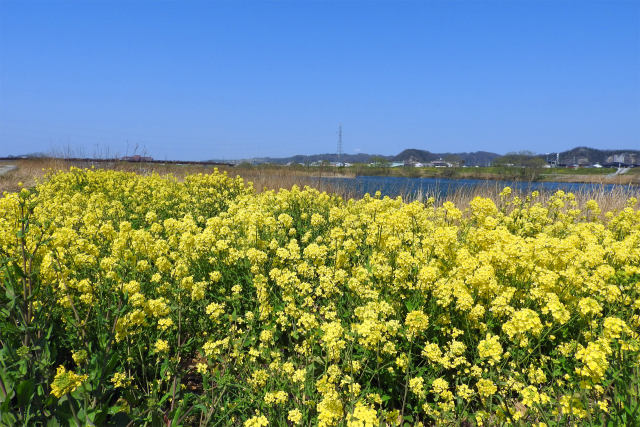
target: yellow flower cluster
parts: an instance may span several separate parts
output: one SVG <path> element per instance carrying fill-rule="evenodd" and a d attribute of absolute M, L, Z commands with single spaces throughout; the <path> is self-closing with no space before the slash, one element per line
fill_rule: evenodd
<path fill-rule="evenodd" d="M 51 394 L 59 398 L 68 393 L 75 391 L 88 377 L 87 375 L 81 375 L 77 374 L 72 371 L 67 371 L 64 366 L 58 366 L 56 375 L 51 384 Z"/>
<path fill-rule="evenodd" d="M 488 359 L 488 363 L 492 365 L 500 361 L 501 356 L 503 352 L 503 349 L 499 342 L 499 337 L 494 335 L 487 334 L 486 339 L 482 340 L 478 343 L 478 355 L 484 359 Z"/>
<path fill-rule="evenodd" d="M 76 169 L 51 176 L 26 195 L 6 194 L 0 201 L 0 250 L 17 256 L 22 250 L 15 239 L 22 200 L 30 199 L 35 225 L 27 240 L 27 249 L 36 249 L 37 278 L 52 299 L 40 302 L 40 310 L 53 310 L 59 320 L 60 355 L 86 347 L 120 355 L 110 365 L 110 386 L 119 398 L 130 399 L 131 411 L 153 398 L 139 395 L 155 389 L 176 397 L 171 407 L 197 398 L 183 399 L 194 376 L 202 380 L 202 401 L 191 411 L 222 420 L 240 420 L 247 426 L 295 424 L 370 426 L 403 422 L 457 424 L 471 420 L 478 423 L 537 422 L 553 414 L 558 424 L 571 424 L 581 417 L 603 415 L 619 372 L 637 372 L 640 301 L 640 213 L 634 198 L 620 212 L 605 212 L 592 200 L 582 208 L 571 193 L 558 192 L 545 201 L 536 193 L 521 198 L 506 188 L 497 200 L 478 197 L 465 210 L 449 202 L 438 205 L 368 195 L 358 200 L 346 200 L 308 188 L 254 193 L 250 185 L 217 172 L 178 179 L 120 172 Z M 50 390 L 57 398 L 76 389 L 88 377 L 59 368 Z M 79 372 L 87 368 L 86 353 L 73 353 Z"/>

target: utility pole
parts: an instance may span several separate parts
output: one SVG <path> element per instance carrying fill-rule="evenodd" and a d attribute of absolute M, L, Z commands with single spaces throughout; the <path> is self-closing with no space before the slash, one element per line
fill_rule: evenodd
<path fill-rule="evenodd" d="M 342 154 L 343 150 L 342 139 L 342 126 L 340 123 L 338 133 L 337 154 L 338 160 L 338 166 L 342 166 Z"/>

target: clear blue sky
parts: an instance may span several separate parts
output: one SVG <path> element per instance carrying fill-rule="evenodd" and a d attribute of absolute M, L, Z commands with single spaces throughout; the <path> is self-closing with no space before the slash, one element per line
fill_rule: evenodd
<path fill-rule="evenodd" d="M 584 145 L 599 148 L 640 148 L 640 1 L 462 1 L 177 1 L 0 1 L 0 155 L 67 150 L 86 155 L 130 154 L 137 145 L 158 159 L 225 159 L 335 152 L 338 123 L 344 124 L 344 152 L 395 154 L 408 147 L 436 152 L 486 150 L 501 153 L 526 149 L 543 153 Z"/>

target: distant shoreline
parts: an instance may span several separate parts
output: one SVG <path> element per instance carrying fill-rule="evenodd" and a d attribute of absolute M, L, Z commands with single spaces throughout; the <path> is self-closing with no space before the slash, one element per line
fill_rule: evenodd
<path fill-rule="evenodd" d="M 536 168 L 496 166 L 490 167 L 374 167 L 366 165 L 354 165 L 342 167 L 264 164 L 256 165 L 245 164 L 237 165 L 212 162 L 152 161 L 154 162 L 118 160 L 34 158 L 25 159 L 2 158 L 0 165 L 18 165 L 17 169 L 9 170 L 0 179 L 0 190 L 17 190 L 19 180 L 28 185 L 34 182 L 37 177 L 45 174 L 45 170 L 59 170 L 71 167 L 86 168 L 102 168 L 133 171 L 139 173 L 173 174 L 179 177 L 195 173 L 210 173 L 216 168 L 231 175 L 239 175 L 261 187 L 267 182 L 294 183 L 298 180 L 324 178 L 344 179 L 365 176 L 448 179 L 471 179 L 493 181 L 540 182 L 633 185 L 640 185 L 640 167 L 630 168 L 624 174 L 614 175 L 616 168 Z"/>
<path fill-rule="evenodd" d="M 601 184 L 640 185 L 640 168 L 636 168 L 626 174 L 609 177 L 605 174 L 589 174 L 579 173 L 579 170 L 572 173 L 540 173 L 535 176 L 527 177 L 523 177 L 516 174 L 505 172 L 506 173 L 484 172 L 480 171 L 476 172 L 466 172 L 464 168 L 462 172 L 457 170 L 447 173 L 422 173 L 418 174 L 414 173 L 407 174 L 401 173 L 358 173 L 354 176 L 387 176 L 392 177 L 450 179 L 471 179 L 495 181 L 538 182 L 582 183 Z"/>

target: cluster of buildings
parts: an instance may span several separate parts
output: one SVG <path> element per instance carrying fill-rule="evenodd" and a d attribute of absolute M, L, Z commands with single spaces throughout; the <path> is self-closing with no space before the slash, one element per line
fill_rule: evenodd
<path fill-rule="evenodd" d="M 433 160 L 429 162 L 419 162 L 412 158 L 409 159 L 402 162 L 396 162 L 392 163 L 392 167 L 434 167 L 438 168 L 451 167 L 456 167 L 460 165 L 456 162 L 452 162 L 446 161 L 441 158 L 437 160 Z"/>
<path fill-rule="evenodd" d="M 308 164 L 310 166 L 320 166 L 341 167 L 347 167 L 352 166 L 352 163 L 346 162 L 334 162 L 322 161 L 318 160 L 320 161 L 315 161 Z M 306 164 L 304 163 L 298 163 L 290 162 L 285 165 L 290 166 L 296 164 L 302 166 L 306 166 Z"/>
<path fill-rule="evenodd" d="M 137 155 L 132 155 L 134 156 L 125 156 L 120 158 L 120 160 L 130 162 L 151 162 L 154 160 L 153 157 Z"/>
<path fill-rule="evenodd" d="M 545 167 L 551 168 L 556 167 L 579 168 L 627 168 L 640 167 L 640 156 L 636 153 L 626 153 L 614 154 L 606 157 L 605 161 L 601 162 L 594 162 L 585 156 L 571 156 L 561 159 L 558 152 L 552 159 L 547 158 L 547 164 Z"/>
<path fill-rule="evenodd" d="M 428 162 L 420 162 L 413 159 L 402 161 L 394 161 L 383 164 L 386 167 L 394 168 L 401 167 L 435 167 L 439 168 L 450 167 L 455 167 L 459 165 L 456 163 L 448 162 L 441 159 L 435 160 Z M 316 161 L 309 164 L 311 166 L 321 166 L 344 167 L 352 166 L 352 163 L 346 162 L 330 162 Z M 370 167 L 377 167 L 381 166 L 381 163 L 377 162 L 372 162 L 367 165 Z M 291 165 L 292 163 L 287 164 Z"/>
<path fill-rule="evenodd" d="M 504 166 L 531 167 L 538 168 L 542 167 L 549 168 L 561 167 L 566 168 L 627 168 L 640 167 L 640 152 L 624 152 L 603 157 L 604 153 L 598 150 L 582 149 L 569 151 L 571 152 L 547 154 L 545 159 L 544 155 L 529 154 L 520 156 L 523 163 L 499 163 Z M 423 161 L 411 155 L 409 158 L 402 161 L 394 161 L 381 157 L 368 163 L 368 167 L 386 167 L 390 168 L 409 167 L 421 168 L 426 167 L 437 168 L 470 167 L 461 159 L 456 156 L 435 159 L 430 161 Z M 354 165 L 350 162 L 340 161 L 317 160 L 310 163 L 289 162 L 287 165 L 338 167 L 348 167 Z M 491 165 L 491 161 L 486 161 L 487 165 Z M 594 157 L 601 161 L 593 161 Z M 128 161 L 137 161 L 133 159 Z"/>
<path fill-rule="evenodd" d="M 621 154 L 616 154 L 607 157 L 606 161 L 601 165 L 604 167 L 640 167 L 640 157 L 635 153 L 623 153 Z"/>

